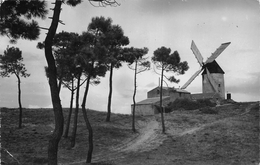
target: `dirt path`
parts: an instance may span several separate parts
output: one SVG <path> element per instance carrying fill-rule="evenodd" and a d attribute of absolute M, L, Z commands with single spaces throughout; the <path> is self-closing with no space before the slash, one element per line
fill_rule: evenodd
<path fill-rule="evenodd" d="M 125 148 L 120 151 L 125 152 L 137 152 L 135 151 L 141 152 L 148 151 L 158 147 L 159 145 L 163 143 L 163 142 L 166 137 L 165 135 L 161 134 L 160 128 L 159 127 L 159 123 L 153 118 L 144 128 L 140 130 L 140 135 L 135 140 L 130 143 L 126 144 L 126 148 Z"/>
<path fill-rule="evenodd" d="M 239 115 L 244 115 L 250 112 L 250 109 L 255 105 L 253 104 L 252 104 L 247 107 L 243 113 L 230 117 L 229 117 L 222 119 L 209 123 L 203 124 L 196 127 L 193 127 L 188 129 L 182 128 L 184 129 L 177 129 L 166 122 L 167 132 L 166 134 L 162 134 L 161 131 L 160 124 L 156 119 L 156 117 L 152 117 L 146 122 L 136 124 L 140 127 L 139 132 L 136 136 L 130 138 L 124 141 L 120 144 L 110 149 L 110 151 L 104 151 L 93 155 L 93 162 L 100 162 L 105 161 L 103 162 L 113 161 L 118 159 L 122 159 L 129 155 L 129 153 L 134 152 L 139 152 L 139 153 L 152 150 L 160 146 L 163 142 L 169 135 L 173 137 L 180 137 L 188 134 L 192 134 L 204 129 L 205 128 L 215 125 L 215 124 L 228 122 L 230 119 L 235 117 Z M 74 165 L 83 163 L 86 160 L 78 162 L 70 163 L 70 165 Z"/>
<path fill-rule="evenodd" d="M 156 121 L 155 117 L 152 117 L 146 122 L 137 123 L 138 127 L 140 128 L 135 136 L 131 138 L 127 139 L 118 145 L 111 148 L 110 151 L 104 151 L 97 154 L 94 154 L 93 157 L 92 161 L 95 162 L 100 162 L 104 161 L 105 162 L 112 161 L 126 157 L 131 152 L 142 152 L 149 151 L 158 147 L 163 143 L 167 136 L 166 135 L 161 133 L 161 129 L 159 128 L 160 124 Z M 70 165 L 74 165 L 81 164 L 86 161 L 84 160 L 85 161 L 73 162 L 75 163 L 70 163 Z"/>
<path fill-rule="evenodd" d="M 229 117 L 222 119 L 209 123 L 203 124 L 199 126 L 184 130 L 184 131 L 176 133 L 176 130 L 175 129 L 171 127 L 168 132 L 170 135 L 178 137 L 176 136 L 183 136 L 187 134 L 192 134 L 205 128 L 208 127 L 212 126 L 216 124 L 223 123 L 230 121 L 230 119 L 234 118 L 235 117 L 244 115 L 250 112 L 251 108 L 256 104 L 250 104 L 245 110 L 243 113 L 230 117 Z"/>
<path fill-rule="evenodd" d="M 142 152 L 151 150 L 156 148 L 161 144 L 162 144 L 164 140 L 166 137 L 166 135 L 161 134 L 160 127 L 159 129 L 159 124 L 154 117 L 149 120 L 149 121 L 141 123 L 138 124 L 140 128 L 139 132 L 136 137 L 132 138 L 133 139 L 128 139 L 124 141 L 120 144 L 112 148 L 110 152 L 100 153 L 96 155 L 93 156 L 93 161 L 103 161 L 114 160 L 118 159 L 123 158 L 129 154 L 127 153 L 134 152 Z"/>
<path fill-rule="evenodd" d="M 140 130 L 140 135 L 135 139 L 130 142 L 123 143 L 123 145 L 114 149 L 114 151 L 127 152 L 142 152 L 151 150 L 156 148 L 167 138 L 166 135 L 162 134 L 160 130 L 158 120 L 157 122 L 155 118 L 152 118 L 143 129 Z M 192 134 L 207 127 L 208 127 L 212 126 L 216 124 L 228 122 L 230 119 L 235 117 L 239 115 L 244 115 L 250 112 L 250 109 L 256 104 L 252 104 L 247 107 L 243 113 L 230 117 L 229 117 L 222 119 L 209 123 L 203 124 L 199 126 L 188 129 L 185 129 L 180 132 L 176 132 L 175 128 L 172 127 L 167 131 L 170 135 L 175 136 L 183 136 L 187 134 Z"/>

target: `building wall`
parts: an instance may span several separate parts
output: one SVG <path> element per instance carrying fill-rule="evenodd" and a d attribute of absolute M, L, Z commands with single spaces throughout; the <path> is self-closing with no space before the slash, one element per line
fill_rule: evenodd
<path fill-rule="evenodd" d="M 157 103 L 145 104 L 136 104 L 135 111 L 135 115 L 146 116 L 157 114 L 159 113 L 159 112 L 156 106 L 160 106 L 160 101 L 155 102 Z M 163 98 L 162 104 L 163 106 L 167 106 L 169 103 L 171 101 L 169 97 L 164 99 Z M 133 110 L 133 105 L 131 105 L 131 113 Z"/>
<path fill-rule="evenodd" d="M 172 102 L 177 99 L 180 98 L 184 98 L 191 99 L 191 94 L 189 93 L 175 92 L 170 92 L 170 101 Z"/>
<path fill-rule="evenodd" d="M 220 94 L 218 93 L 199 93 L 197 94 L 191 94 L 191 98 L 194 100 L 205 99 L 212 99 L 210 100 L 215 101 L 221 99 Z"/>
<path fill-rule="evenodd" d="M 136 105 L 135 110 L 135 115 L 140 116 L 147 116 L 156 114 L 155 108 L 153 104 L 146 104 L 144 105 Z M 133 112 L 133 104 L 131 107 L 131 108 Z"/>
<path fill-rule="evenodd" d="M 159 113 L 156 107 L 160 105 L 160 101 L 158 101 L 151 103 L 143 103 L 143 100 L 141 104 L 136 103 L 135 113 L 138 117 L 138 115 L 145 116 L 157 114 Z M 164 98 L 162 103 L 164 107 L 168 105 L 171 101 L 172 102 L 178 98 L 186 98 L 191 99 L 191 94 L 189 93 L 181 92 L 177 91 L 173 88 L 163 88 L 162 93 L 163 91 L 162 96 L 169 96 L 171 97 Z M 160 89 L 161 88 L 157 87 L 151 90 L 152 91 L 147 92 L 147 98 L 161 97 L 160 96 Z M 131 105 L 131 110 L 133 110 L 133 105 Z"/>
<path fill-rule="evenodd" d="M 160 97 L 160 88 L 158 87 L 148 92 L 147 93 L 147 98 L 158 97 Z M 163 89 L 162 92 L 162 96 L 169 96 L 169 90 L 165 89 Z"/>
<path fill-rule="evenodd" d="M 216 87 L 218 90 L 217 94 L 218 92 L 223 100 L 224 98 L 225 100 L 225 91 L 224 78 L 224 74 L 215 73 L 211 73 L 212 77 L 213 77 L 217 84 L 216 83 Z M 208 79 L 206 74 L 204 74 L 203 76 L 202 74 L 202 79 L 203 93 L 215 93 L 215 91 L 213 87 L 211 85 Z"/>

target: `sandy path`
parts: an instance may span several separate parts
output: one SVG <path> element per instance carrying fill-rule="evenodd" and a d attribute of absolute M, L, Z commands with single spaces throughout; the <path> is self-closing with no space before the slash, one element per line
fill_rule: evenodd
<path fill-rule="evenodd" d="M 149 120 L 147 122 L 139 123 L 139 127 L 140 127 L 139 133 L 136 137 L 127 139 L 120 144 L 112 148 L 111 149 L 110 151 L 106 151 L 93 155 L 93 162 L 110 161 L 118 159 L 121 159 L 125 157 L 131 152 L 142 152 L 149 151 L 156 148 L 160 146 L 167 137 L 169 135 L 174 137 L 178 137 L 183 136 L 187 134 L 192 134 L 205 128 L 219 123 L 227 122 L 232 118 L 237 116 L 238 115 L 222 119 L 209 123 L 203 124 L 199 126 L 187 129 L 178 129 L 177 131 L 175 127 L 170 126 L 170 123 L 166 124 L 167 131 L 166 135 L 161 133 L 161 128 L 159 122 L 155 119 L 157 118 L 153 117 Z M 252 108 L 253 104 L 247 107 L 243 113 L 239 114 L 240 115 L 244 115 L 251 111 L 249 110 Z M 85 161 L 86 160 L 78 162 L 70 163 L 71 165 L 74 164 L 74 165 L 85 162 Z"/>
<path fill-rule="evenodd" d="M 245 110 L 243 113 L 230 117 L 229 117 L 222 119 L 209 123 L 203 124 L 197 127 L 195 127 L 188 129 L 181 131 L 183 132 L 177 132 L 177 134 L 175 128 L 170 127 L 169 131 L 166 132 L 173 136 L 178 137 L 183 136 L 187 134 L 192 134 L 205 128 L 208 127 L 212 126 L 216 124 L 228 122 L 230 121 L 230 119 L 235 117 L 244 115 L 250 112 L 251 108 L 256 104 L 250 104 Z"/>
<path fill-rule="evenodd" d="M 159 127 L 159 123 L 153 118 L 154 119 L 150 120 L 144 128 L 140 130 L 140 134 L 135 140 L 130 143 L 126 144 L 126 147 L 120 151 L 125 152 L 137 152 L 135 151 L 141 152 L 148 151 L 158 147 L 161 143 L 162 144 L 166 137 L 165 135 L 161 134 L 160 128 Z"/>
<path fill-rule="evenodd" d="M 109 152 L 105 150 L 105 153 L 100 153 L 96 155 L 93 156 L 93 162 L 98 161 L 109 161 L 118 159 L 123 158 L 128 155 L 129 152 L 142 152 L 151 150 L 156 148 L 161 144 L 162 144 L 166 137 L 166 135 L 161 134 L 161 129 L 159 128 L 159 124 L 156 120 L 155 117 L 154 117 L 149 120 L 150 121 L 140 123 L 138 124 L 140 128 L 137 136 L 131 139 L 128 139 L 122 142 L 122 143 L 118 145 L 113 147 Z"/>

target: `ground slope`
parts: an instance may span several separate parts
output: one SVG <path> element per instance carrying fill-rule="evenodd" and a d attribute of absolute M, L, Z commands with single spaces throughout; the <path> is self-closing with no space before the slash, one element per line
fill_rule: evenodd
<path fill-rule="evenodd" d="M 127 115 L 112 115 L 111 122 L 104 122 L 107 113 L 93 111 L 89 111 L 89 117 L 94 130 L 94 141 L 93 164 L 98 164 L 103 165 L 107 164 L 114 165 L 127 164 L 131 165 L 158 164 L 196 164 L 200 165 L 213 164 L 219 165 L 223 164 L 246 164 L 251 165 L 258 164 L 259 160 L 259 105 L 255 103 L 237 103 L 235 104 L 221 106 L 214 109 L 217 114 L 205 114 L 198 110 L 190 111 L 175 111 L 165 115 L 166 127 L 166 134 L 161 134 L 161 124 L 160 115 L 148 117 L 138 117 L 136 124 L 139 133 L 131 133 L 131 116 Z M 53 129 L 53 120 L 52 111 L 47 109 L 25 110 L 24 121 L 24 128 L 20 130 L 17 129 L 16 119 L 18 115 L 18 110 L 1 109 L 2 115 L 1 139 L 2 145 L 2 160 L 8 164 L 47 164 L 47 151 L 48 137 Z M 87 140 L 88 135 L 86 127 L 80 113 L 76 146 L 72 149 L 68 147 L 70 142 L 69 139 L 62 139 L 60 144 L 59 157 L 59 164 L 77 165 L 84 164 L 88 147 Z M 67 113 L 65 109 L 65 118 Z"/>

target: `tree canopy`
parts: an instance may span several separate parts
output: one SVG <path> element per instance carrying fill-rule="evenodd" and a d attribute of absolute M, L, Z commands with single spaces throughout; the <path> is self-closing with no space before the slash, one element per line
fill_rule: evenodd
<path fill-rule="evenodd" d="M 4 55 L 0 55 L 0 64 L 1 62 L 0 69 L 0 75 L 3 77 L 8 77 L 12 74 L 14 74 L 17 76 L 28 77 L 29 75 L 30 74 L 26 73 L 27 71 L 24 64 L 21 62 L 23 61 L 22 52 L 19 48 L 11 47 L 10 48 L 6 47 L 8 48 L 4 51 Z"/>
<path fill-rule="evenodd" d="M 170 48 L 167 48 L 163 46 L 154 51 L 154 55 L 152 58 L 152 60 L 155 65 L 157 69 L 161 69 L 161 73 L 160 92 L 160 106 L 161 114 L 162 128 L 162 132 L 165 133 L 165 129 L 164 118 L 163 112 L 162 99 L 163 79 L 164 77 L 170 81 L 171 82 L 179 83 L 178 82 L 180 81 L 173 76 L 175 75 L 168 77 L 164 75 L 164 71 L 168 72 L 171 71 L 178 74 L 184 74 L 187 69 L 188 71 L 188 64 L 186 61 L 182 62 L 181 61 L 179 54 L 176 50 L 172 54 Z"/>
<path fill-rule="evenodd" d="M 183 74 L 189 69 L 188 64 L 186 61 L 182 62 L 179 54 L 178 51 L 173 51 L 175 52 L 171 53 L 171 49 L 163 46 L 154 51 L 154 55 L 152 58 L 153 63 L 154 63 L 157 69 L 161 69 L 167 72 L 173 72 L 179 74 Z M 169 77 L 165 77 L 171 82 L 179 83 L 179 79 L 176 79 L 174 75 L 173 75 Z"/>
<path fill-rule="evenodd" d="M 16 40 L 21 38 L 23 39 L 34 40 L 38 38 L 40 34 L 40 29 L 38 23 L 32 18 L 39 18 L 44 19 L 48 12 L 47 7 L 46 1 L 36 0 L 33 1 L 29 0 L 16 0 L 18 1 L 10 0 L 5 0 L 1 5 L 0 9 L 1 14 L 0 23 L 0 35 L 4 35 L 9 37 L 11 42 L 16 42 Z"/>
<path fill-rule="evenodd" d="M 20 86 L 21 82 L 20 77 L 27 77 L 31 75 L 29 74 L 28 74 L 24 64 L 22 62 L 23 60 L 22 55 L 22 51 L 19 50 L 19 48 L 12 47 L 10 48 L 6 47 L 8 48 L 4 51 L 4 55 L 0 55 L 0 76 L 4 77 L 8 77 L 13 74 L 17 77 L 18 81 L 18 100 L 20 112 L 19 117 L 19 124 L 18 128 L 22 128 L 22 113 L 21 94 L 21 88 Z"/>

